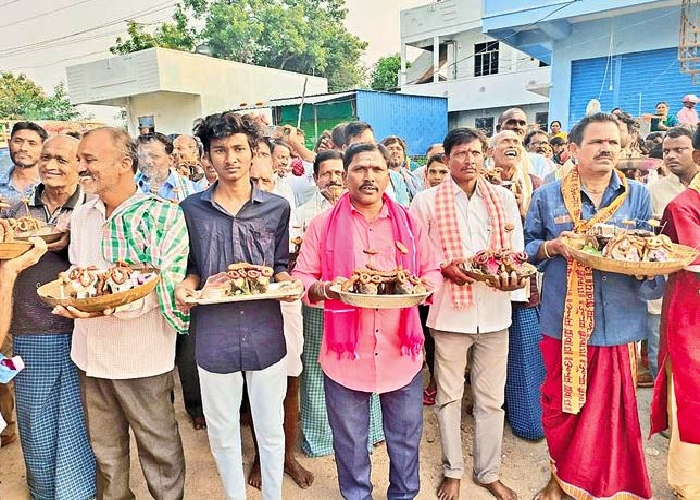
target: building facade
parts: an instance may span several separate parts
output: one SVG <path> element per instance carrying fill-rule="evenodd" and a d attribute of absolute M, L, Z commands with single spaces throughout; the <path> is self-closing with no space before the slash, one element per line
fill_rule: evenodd
<path fill-rule="evenodd" d="M 598 99 L 604 112 L 620 107 L 634 116 L 653 114 L 656 102 L 668 101 L 670 112 L 675 114 L 682 106 L 681 101 L 685 94 L 696 94 L 700 90 L 689 75 L 681 72 L 678 51 L 681 22 L 681 0 L 538 0 L 484 0 L 483 27 L 485 33 L 551 65 L 550 119 L 558 119 L 567 128 L 584 116 L 587 104 L 592 99 Z"/>
<path fill-rule="evenodd" d="M 140 123 L 152 122 L 156 130 L 166 133 L 187 133 L 191 131 L 194 120 L 212 113 L 266 102 L 271 99 L 300 95 L 306 82 L 306 94 L 319 94 L 327 91 L 327 79 L 270 68 L 251 65 L 162 48 L 151 48 L 130 54 L 72 66 L 66 68 L 68 93 L 72 104 L 92 104 L 125 107 L 130 134 L 136 133 Z"/>
<path fill-rule="evenodd" d="M 438 0 L 425 5 L 401 11 L 401 46 L 402 68 L 400 80 L 402 93 L 414 93 L 448 97 L 449 127 L 463 126 L 478 127 L 492 133 L 502 110 L 518 105 L 525 110 L 531 123 L 539 123 L 544 127 L 548 121 L 548 99 L 550 79 L 550 69 L 546 64 L 483 33 L 482 24 L 482 0 Z M 407 67 L 407 54 L 411 48 L 421 50 L 420 55 Z"/>

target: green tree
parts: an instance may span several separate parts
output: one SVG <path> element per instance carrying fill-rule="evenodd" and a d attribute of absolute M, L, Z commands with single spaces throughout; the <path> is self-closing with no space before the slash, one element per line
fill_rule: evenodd
<path fill-rule="evenodd" d="M 399 53 L 378 59 L 373 67 L 370 79 L 370 85 L 373 90 L 395 90 L 398 86 L 398 79 L 401 68 L 401 61 Z M 406 67 L 410 67 L 410 63 L 407 62 Z"/>
<path fill-rule="evenodd" d="M 0 72 L 0 118 L 4 119 L 15 120 L 25 119 L 30 120 L 56 120 L 65 121 L 85 119 L 89 118 L 82 115 L 70 102 L 67 95 L 65 86 L 63 82 L 54 87 L 52 95 L 47 96 L 41 87 L 23 74 L 17 75 L 10 72 Z"/>
<path fill-rule="evenodd" d="M 127 25 L 127 39 L 118 38 L 111 52 L 121 54 L 156 46 L 160 46 L 190 50 L 198 43 L 205 43 L 214 57 L 293 71 L 327 78 L 330 90 L 343 90 L 363 84 L 365 74 L 359 60 L 367 44 L 347 31 L 344 24 L 348 12 L 343 0 L 202 0 L 183 0 L 184 4 L 178 7 L 174 21 L 166 31 L 165 25 L 158 28 L 153 35 L 146 33 L 142 26 L 133 23 Z M 198 31 L 189 26 L 185 10 L 202 27 Z"/>
<path fill-rule="evenodd" d="M 146 31 L 143 25 L 131 20 L 127 21 L 127 38 L 117 37 L 113 46 L 109 49 L 112 54 L 122 55 L 137 51 L 154 47 L 160 47 L 190 51 L 196 44 L 196 31 L 188 26 L 188 18 L 179 4 L 173 16 L 173 22 L 167 22 L 162 24 L 151 34 Z"/>

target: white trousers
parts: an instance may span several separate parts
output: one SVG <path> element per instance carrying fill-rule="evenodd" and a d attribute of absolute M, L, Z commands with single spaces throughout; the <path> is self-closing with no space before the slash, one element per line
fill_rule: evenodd
<path fill-rule="evenodd" d="M 245 374 L 253 422 L 258 443 L 260 456 L 263 500 L 280 500 L 282 496 L 282 487 L 284 472 L 285 438 L 283 427 L 284 414 L 283 401 L 286 393 L 287 381 L 286 363 L 282 360 L 263 370 L 223 374 L 213 373 L 198 367 L 203 410 L 206 421 L 211 450 L 223 483 L 226 500 L 246 500 L 246 483 L 242 466 L 241 437 L 239 415 L 242 396 L 243 375 Z"/>
<path fill-rule="evenodd" d="M 290 377 L 298 377 L 302 371 L 302 363 L 301 356 L 303 349 L 303 328 L 302 305 L 301 300 L 297 300 L 292 302 L 280 301 L 281 311 L 283 317 L 284 331 L 287 350 L 287 354 L 284 359 L 286 364 L 287 374 Z"/>

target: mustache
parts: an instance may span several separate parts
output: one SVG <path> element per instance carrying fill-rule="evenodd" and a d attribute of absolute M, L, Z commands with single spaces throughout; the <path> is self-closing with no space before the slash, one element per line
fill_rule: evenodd
<path fill-rule="evenodd" d="M 595 159 L 610 158 L 612 158 L 612 153 L 602 152 L 595 156 Z"/>
<path fill-rule="evenodd" d="M 342 187 L 342 185 L 341 183 L 333 182 L 329 182 L 326 186 L 326 188 L 333 187 Z"/>
<path fill-rule="evenodd" d="M 359 189 L 361 189 L 365 187 L 369 187 L 376 188 L 376 185 L 372 182 L 363 182 Z"/>

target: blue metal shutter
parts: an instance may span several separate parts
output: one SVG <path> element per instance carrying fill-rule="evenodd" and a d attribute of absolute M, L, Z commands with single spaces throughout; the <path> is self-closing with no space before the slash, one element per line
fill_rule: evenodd
<path fill-rule="evenodd" d="M 680 108 L 682 97 L 687 94 L 698 93 L 698 87 L 692 84 L 690 76 L 680 73 L 676 47 L 618 55 L 609 60 L 607 57 L 572 61 L 572 77 L 568 123 L 570 127 L 583 117 L 589 100 L 595 98 L 600 100 L 602 111 L 609 111 L 616 107 L 620 107 L 634 116 L 638 116 L 642 113 L 653 113 L 655 104 L 660 101 L 667 101 L 671 112 L 675 114 Z"/>

